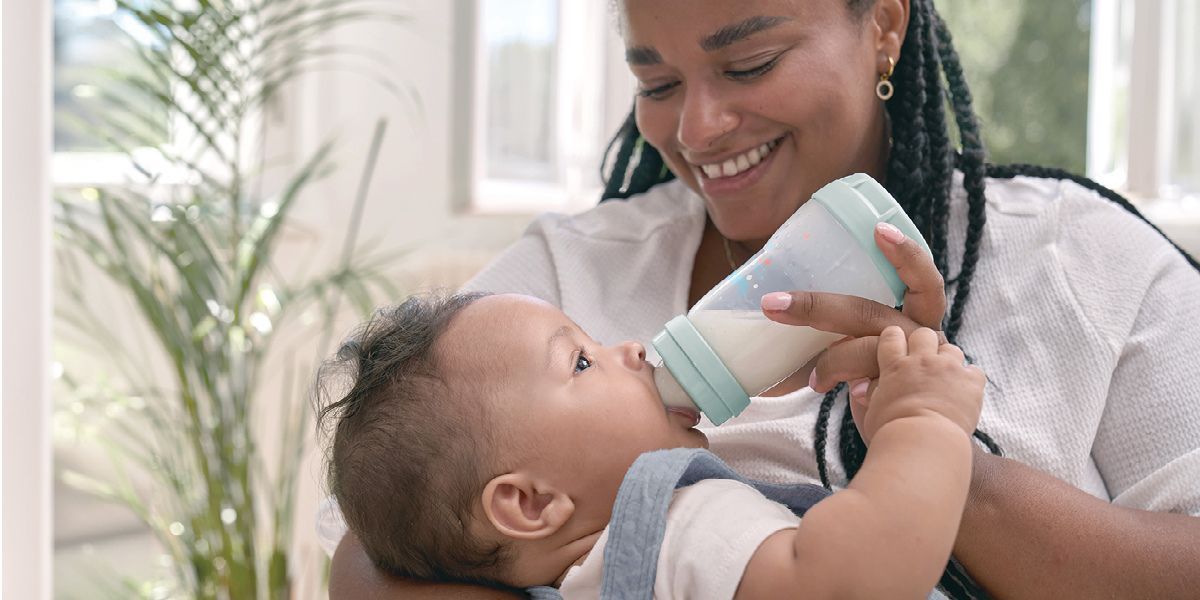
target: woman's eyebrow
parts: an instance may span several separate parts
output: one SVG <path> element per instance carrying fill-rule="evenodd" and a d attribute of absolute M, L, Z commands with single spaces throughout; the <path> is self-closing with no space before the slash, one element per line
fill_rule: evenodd
<path fill-rule="evenodd" d="M 636 66 L 648 66 L 660 64 L 662 60 L 660 53 L 652 47 L 640 46 L 635 47 L 626 48 L 626 60 L 629 65 Z"/>
<path fill-rule="evenodd" d="M 715 32 L 702 38 L 699 43 L 702 49 L 708 52 L 712 52 L 726 47 L 760 32 L 779 25 L 790 20 L 789 18 L 780 16 L 754 16 L 737 23 L 720 28 Z"/>
<path fill-rule="evenodd" d="M 720 28 L 715 32 L 702 38 L 699 42 L 702 49 L 708 52 L 719 50 L 760 32 L 771 28 L 791 20 L 787 17 L 777 16 L 754 16 L 737 23 Z M 626 49 L 626 60 L 629 65 L 636 66 L 649 66 L 661 64 L 662 60 L 661 54 L 654 47 L 644 46 L 635 46 Z"/>

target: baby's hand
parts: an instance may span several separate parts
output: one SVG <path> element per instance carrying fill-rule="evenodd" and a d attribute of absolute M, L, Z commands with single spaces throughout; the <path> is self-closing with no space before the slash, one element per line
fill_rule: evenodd
<path fill-rule="evenodd" d="M 855 421 L 864 440 L 869 443 L 875 434 L 885 423 L 902 418 L 939 415 L 957 424 L 969 435 L 975 430 L 981 412 L 985 375 L 977 367 L 964 365 L 964 353 L 952 344 L 940 343 L 936 333 L 926 328 L 917 329 L 906 339 L 901 328 L 893 326 L 882 331 L 878 345 L 879 378 L 871 382 L 865 393 L 852 394 L 851 407 Z"/>

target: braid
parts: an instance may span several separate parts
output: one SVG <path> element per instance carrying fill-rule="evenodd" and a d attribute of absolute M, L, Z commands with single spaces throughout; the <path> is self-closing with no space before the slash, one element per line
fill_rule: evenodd
<path fill-rule="evenodd" d="M 827 461 L 825 457 L 828 438 L 827 431 L 830 413 L 834 403 L 845 384 L 840 382 L 835 388 L 825 394 L 819 407 L 814 439 L 814 453 L 816 457 L 819 477 L 822 484 L 826 489 L 832 490 L 832 485 L 828 473 Z"/>
<path fill-rule="evenodd" d="M 839 447 L 839 453 L 843 460 L 843 465 L 846 471 L 847 481 L 852 480 L 859 470 L 865 460 L 867 449 L 866 444 L 856 426 L 849 405 L 849 400 L 847 394 L 847 406 L 844 412 L 840 428 Z"/>
<path fill-rule="evenodd" d="M 601 167 L 601 178 L 606 186 L 601 200 L 606 200 L 620 195 L 626 179 L 625 175 L 639 135 L 637 130 L 634 113 L 631 111 L 616 134 L 607 145 Z M 607 167 L 608 160 L 614 146 L 619 146 L 611 170 Z"/>
<path fill-rule="evenodd" d="M 886 186 L 928 239 L 938 271 L 948 276 L 950 191 L 955 163 L 963 171 L 968 200 L 968 225 L 962 265 L 956 278 L 956 288 L 949 316 L 943 328 L 948 340 L 954 342 L 960 329 L 985 225 L 985 153 L 969 89 L 947 28 L 930 0 L 912 0 L 909 27 L 895 72 L 896 96 L 886 104 L 893 134 Z M 863 465 L 867 450 L 847 406 L 840 425 L 839 455 L 850 480 Z M 957 561 L 950 561 L 938 585 L 951 599 L 988 597 Z M 817 416 L 815 451 L 823 485 L 829 486 L 824 452 L 834 391 L 827 395 Z M 953 151 L 947 130 L 942 80 L 944 73 L 963 149 L 958 154 Z M 1000 447 L 986 434 L 977 430 L 974 435 L 993 453 L 1000 454 Z"/>
<path fill-rule="evenodd" d="M 914 216 L 917 221 L 924 221 L 924 206 L 927 202 L 924 192 L 924 165 L 927 161 L 929 138 L 922 108 L 928 98 L 921 81 L 925 78 L 927 54 L 918 35 L 907 37 L 901 52 L 901 59 L 895 66 L 893 77 L 896 91 L 895 95 L 888 105 L 888 115 L 892 130 L 892 148 L 887 180 L 887 186 L 907 213 Z M 919 11 L 914 11 L 910 28 L 921 28 L 922 16 Z M 917 222 L 918 228 L 924 229 L 923 223 Z"/>
<path fill-rule="evenodd" d="M 971 282 L 978 261 L 980 244 L 986 219 L 985 198 L 986 156 L 979 130 L 979 125 L 973 111 L 971 95 L 956 52 L 953 47 L 952 37 L 940 15 L 930 7 L 930 13 L 935 27 L 939 53 L 950 91 L 957 124 L 961 135 L 962 147 L 959 157 L 959 165 L 964 174 L 964 185 L 968 200 L 968 216 L 967 233 L 963 258 L 959 273 L 955 278 L 956 286 L 953 303 L 948 320 L 943 329 L 948 339 L 953 342 L 958 334 L 969 295 Z"/>
<path fill-rule="evenodd" d="M 651 145 L 645 142 L 636 124 L 635 109 L 632 109 L 621 127 L 609 143 L 605 155 L 606 159 L 601 168 L 601 173 L 605 186 L 601 202 L 614 199 L 626 199 L 632 196 L 643 193 L 658 184 L 672 180 L 676 176 L 668 169 L 664 168 L 664 162 L 659 152 Z M 619 146 L 611 169 L 607 168 L 607 158 L 614 146 Z"/>
<path fill-rule="evenodd" d="M 927 69 L 923 83 L 930 96 L 924 107 L 930 142 L 929 163 L 932 175 L 928 178 L 931 188 L 927 193 L 920 195 L 918 209 L 928 221 L 927 234 L 935 260 L 935 265 L 940 273 L 947 273 L 949 210 L 935 208 L 931 199 L 945 199 L 948 207 L 954 168 L 952 147 L 949 139 L 945 111 L 945 98 L 941 84 L 942 63 L 937 53 L 933 51 L 935 44 L 935 34 L 928 26 L 921 29 L 925 39 L 925 50 L 930 56 L 931 67 Z"/>

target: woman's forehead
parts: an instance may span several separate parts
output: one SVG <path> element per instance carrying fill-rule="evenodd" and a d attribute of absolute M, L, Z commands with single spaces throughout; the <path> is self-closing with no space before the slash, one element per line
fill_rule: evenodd
<path fill-rule="evenodd" d="M 828 17 L 830 11 L 848 12 L 848 0 L 616 0 L 621 34 L 628 46 L 669 42 L 675 44 L 691 40 L 698 44 L 732 28 L 769 22 L 777 24 L 792 21 L 804 22 L 815 21 Z"/>

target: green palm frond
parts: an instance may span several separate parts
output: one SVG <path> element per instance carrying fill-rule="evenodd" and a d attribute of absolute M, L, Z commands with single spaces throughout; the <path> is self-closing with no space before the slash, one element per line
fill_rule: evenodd
<path fill-rule="evenodd" d="M 333 144 L 325 144 L 295 167 L 278 188 L 263 190 L 265 171 L 279 172 L 267 156 L 249 157 L 259 150 L 247 127 L 292 79 L 334 61 L 379 61 L 367 52 L 321 41 L 335 28 L 364 21 L 404 22 L 400 15 L 382 13 L 366 0 L 192 0 L 184 10 L 169 0 L 115 0 L 118 7 L 152 42 L 132 45 L 139 62 L 137 72 L 110 72 L 96 102 L 105 111 L 77 127 L 126 155 L 140 180 L 95 191 L 89 199 L 66 193 L 56 200 L 56 237 L 63 276 L 57 317 L 65 336 L 86 356 L 100 359 L 119 387 L 91 400 L 139 407 L 111 422 L 105 444 L 118 468 L 115 481 L 98 482 L 73 473 L 63 479 L 127 507 L 149 526 L 171 560 L 172 598 L 288 598 L 293 494 L 311 419 L 294 378 L 314 367 L 290 353 L 282 399 L 264 397 L 260 387 L 272 344 L 283 328 L 301 326 L 296 316 L 310 310 L 329 317 L 344 296 L 357 310 L 368 311 L 383 295 L 396 293 L 385 273 L 390 257 L 358 254 L 356 232 L 385 127 L 380 123 L 368 155 L 342 257 L 326 271 L 307 276 L 281 276 L 273 265 L 292 213 L 314 183 L 333 172 Z M 147 348 L 127 348 L 129 335 L 90 305 L 88 272 L 101 274 L 124 294 L 150 338 Z M 263 448 L 254 431 L 255 418 L 276 417 L 281 425 L 279 447 Z M 61 381 L 75 394 L 97 396 L 86 383 L 68 374 Z M 144 498 L 127 469 L 148 475 L 155 485 Z M 168 367 L 165 379 L 147 367 L 146 351 Z M 402 96 L 405 89 L 380 76 L 380 87 Z M 188 141 L 160 146 L 154 141 L 169 138 Z M 185 183 L 162 184 L 167 172 Z M 158 146 L 146 161 L 146 146 Z M 135 589 L 124 582 L 113 589 Z"/>

